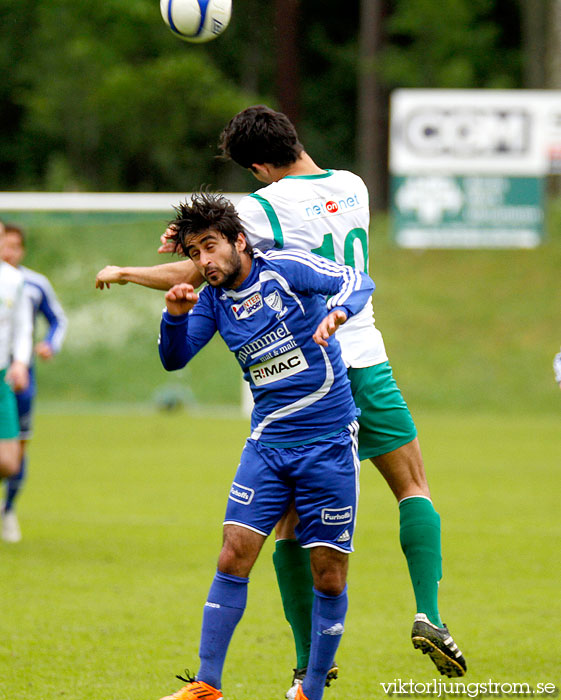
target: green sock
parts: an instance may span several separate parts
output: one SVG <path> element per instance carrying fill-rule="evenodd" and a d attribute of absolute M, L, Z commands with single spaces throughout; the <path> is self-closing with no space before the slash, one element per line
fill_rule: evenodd
<path fill-rule="evenodd" d="M 296 668 L 303 668 L 308 666 L 311 641 L 311 622 L 313 598 L 313 582 L 310 564 L 310 556 L 308 550 L 302 548 L 296 540 L 278 540 L 276 544 L 276 551 L 272 554 L 285 616 L 292 629 L 296 648 Z"/>
<path fill-rule="evenodd" d="M 399 503 L 400 515 L 400 540 L 402 549 L 406 557 L 413 586 L 416 600 L 417 612 L 426 614 L 430 621 L 441 628 L 442 624 L 438 609 L 438 583 L 442 576 L 442 563 L 440 533 L 440 518 L 431 501 L 424 497 L 412 497 L 405 499 Z"/>

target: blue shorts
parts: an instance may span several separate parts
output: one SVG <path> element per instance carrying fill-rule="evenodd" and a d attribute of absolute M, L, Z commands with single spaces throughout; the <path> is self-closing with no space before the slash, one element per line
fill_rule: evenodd
<path fill-rule="evenodd" d="M 345 553 L 353 551 L 353 539 L 359 491 L 358 479 L 360 466 L 357 443 L 357 424 L 354 422 L 336 435 L 307 444 L 294 447 L 271 447 L 251 439 L 247 440 L 229 495 L 224 524 L 236 524 L 268 536 L 293 499 L 299 519 L 296 534 L 302 547 L 329 546 Z"/>
<path fill-rule="evenodd" d="M 34 370 L 30 367 L 29 376 L 29 385 L 24 391 L 16 393 L 16 398 L 20 432 L 19 437 L 22 440 L 27 440 L 31 438 L 32 434 L 32 424 L 34 400 L 36 393 L 36 386 Z"/>

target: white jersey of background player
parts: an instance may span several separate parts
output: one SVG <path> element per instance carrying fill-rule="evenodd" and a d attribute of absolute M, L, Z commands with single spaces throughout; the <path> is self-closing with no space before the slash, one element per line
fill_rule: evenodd
<path fill-rule="evenodd" d="M 368 190 L 359 176 L 347 171 L 327 170 L 324 174 L 288 177 L 273 183 L 242 199 L 237 208 L 249 240 L 253 246 L 263 250 L 274 248 L 300 249 L 314 252 L 341 264 L 346 264 L 368 273 L 368 239 L 369 211 Z M 387 357 L 381 333 L 375 327 L 371 299 L 365 308 L 337 331 L 344 362 L 349 367 L 366 367 L 386 361 Z"/>
<path fill-rule="evenodd" d="M 30 301 L 24 293 L 24 281 L 22 273 L 0 260 L 0 478 L 13 476 L 19 468 L 19 428 L 16 402 L 13 390 L 22 390 L 26 388 L 29 380 L 28 368 L 31 360 L 32 344 L 32 315 Z M 4 235 L 4 226 L 0 224 L 0 246 Z"/>
<path fill-rule="evenodd" d="M 0 370 L 6 370 L 14 361 L 29 366 L 32 348 L 32 313 L 29 299 L 24 293 L 24 279 L 22 273 L 6 263 L 0 261 Z"/>
<path fill-rule="evenodd" d="M 556 381 L 561 388 L 561 351 L 555 355 L 553 363 L 554 372 Z"/>

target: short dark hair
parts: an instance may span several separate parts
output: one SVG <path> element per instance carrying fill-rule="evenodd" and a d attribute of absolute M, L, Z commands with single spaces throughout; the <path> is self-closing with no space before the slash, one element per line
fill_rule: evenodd
<path fill-rule="evenodd" d="M 221 133 L 219 147 L 225 157 L 229 158 L 245 168 L 250 168 L 255 163 L 260 164 L 269 163 L 276 167 L 288 165 L 297 160 L 303 150 L 303 146 L 299 141 L 295 127 L 285 114 L 273 110 L 263 105 L 257 105 L 249 107 L 235 115 Z"/>
<path fill-rule="evenodd" d="M 26 241 L 26 235 L 23 229 L 19 226 L 15 224 L 9 223 L 4 223 L 4 229 L 6 234 L 11 233 L 16 233 L 20 238 L 21 243 L 23 247 L 25 247 Z"/>
<path fill-rule="evenodd" d="M 193 194 L 190 203 L 186 201 L 175 207 L 176 218 L 169 222 L 169 227 L 176 233 L 169 239 L 175 242 L 176 253 L 181 250 L 184 255 L 188 257 L 188 249 L 187 238 L 209 229 L 215 230 L 221 234 L 233 245 L 237 241 L 239 232 L 244 233 L 243 225 L 233 204 L 222 195 L 205 192 Z M 248 242 L 246 251 L 251 254 L 251 248 Z"/>

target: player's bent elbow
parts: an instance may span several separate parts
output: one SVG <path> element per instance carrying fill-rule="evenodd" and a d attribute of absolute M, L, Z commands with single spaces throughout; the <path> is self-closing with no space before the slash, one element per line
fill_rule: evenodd
<path fill-rule="evenodd" d="M 170 362 L 162 360 L 162 364 L 165 370 L 168 371 L 176 371 L 184 368 L 187 363 L 174 362 Z"/>
<path fill-rule="evenodd" d="M 181 358 L 174 355 L 167 355 L 160 350 L 160 357 L 161 363 L 166 371 L 175 371 L 183 368 L 187 365 L 187 360 Z"/>

